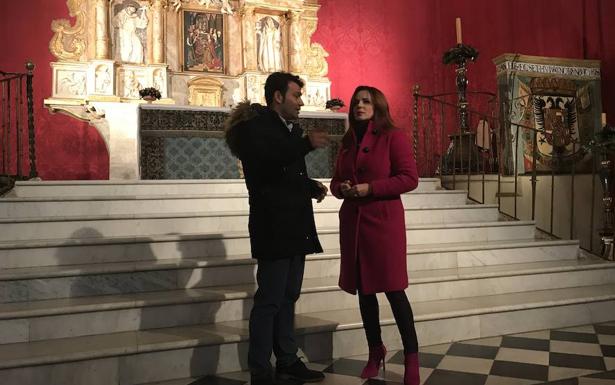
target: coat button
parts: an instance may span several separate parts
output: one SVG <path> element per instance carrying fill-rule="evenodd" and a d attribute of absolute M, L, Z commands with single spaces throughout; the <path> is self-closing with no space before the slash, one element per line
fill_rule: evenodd
<path fill-rule="evenodd" d="M 303 172 L 299 172 L 299 175 L 303 176 L 305 174 Z"/>
<path fill-rule="evenodd" d="M 368 153 L 369 152 L 369 148 L 368 147 L 364 147 L 363 150 L 364 153 Z"/>
<path fill-rule="evenodd" d="M 362 173 L 366 170 L 362 167 L 360 167 L 357 169 L 358 173 Z"/>
<path fill-rule="evenodd" d="M 379 134 L 378 133 L 378 130 L 376 129 L 375 129 L 371 132 L 375 135 Z"/>

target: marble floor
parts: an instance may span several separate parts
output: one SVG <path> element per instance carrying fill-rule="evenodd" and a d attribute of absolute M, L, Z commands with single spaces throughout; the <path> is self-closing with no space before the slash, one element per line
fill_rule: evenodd
<path fill-rule="evenodd" d="M 470 385 L 519 384 L 588 385 L 615 384 L 615 322 L 553 330 L 548 330 L 422 347 L 420 351 L 420 368 L 422 385 Z M 325 371 L 326 378 L 322 385 L 378 385 L 403 383 L 403 352 L 395 351 L 387 354 L 386 375 L 369 380 L 363 380 L 358 377 L 366 359 L 366 355 L 341 358 L 329 361 L 308 364 L 311 368 Z M 247 371 L 208 377 L 186 381 L 182 384 L 201 385 L 245 385 L 250 377 Z"/>

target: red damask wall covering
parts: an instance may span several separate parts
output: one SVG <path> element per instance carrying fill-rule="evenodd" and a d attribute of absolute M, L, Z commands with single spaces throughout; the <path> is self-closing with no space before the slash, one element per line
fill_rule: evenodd
<path fill-rule="evenodd" d="M 441 54 L 455 43 L 454 17 L 462 17 L 464 42 L 480 50 L 479 62 L 471 64 L 469 74 L 471 90 L 495 90 L 495 69 L 490 59 L 504 52 L 515 52 L 530 55 L 602 60 L 603 74 L 603 108 L 609 116 L 609 123 L 615 124 L 615 24 L 606 22 L 615 18 L 615 0 L 514 0 L 509 1 L 471 0 L 320 0 L 322 7 L 319 13 L 319 26 L 312 39 L 322 44 L 329 53 L 329 77 L 332 82 L 332 96 L 341 98 L 348 102 L 354 88 L 360 84 L 373 85 L 383 90 L 390 100 L 393 116 L 401 127 L 410 128 L 412 86 L 419 83 L 425 93 L 452 91 L 454 87 L 453 69 L 441 64 Z M 53 19 L 68 18 L 66 0 L 44 0 L 12 1 L 0 0 L 0 69 L 6 71 L 23 71 L 25 60 L 31 58 L 37 66 L 35 73 L 35 96 L 38 170 L 43 179 L 108 179 L 108 157 L 106 148 L 95 128 L 62 115 L 51 115 L 42 107 L 44 98 L 50 95 L 51 73 L 49 63 L 53 58 L 47 49 L 51 35 L 50 24 Z"/>

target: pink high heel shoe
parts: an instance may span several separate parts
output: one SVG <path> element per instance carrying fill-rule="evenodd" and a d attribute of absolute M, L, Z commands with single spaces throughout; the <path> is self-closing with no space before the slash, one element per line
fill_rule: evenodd
<path fill-rule="evenodd" d="M 360 377 L 365 379 L 374 377 L 378 375 L 380 364 L 382 361 L 383 373 L 383 377 L 385 370 L 385 364 L 386 348 L 382 343 L 381 345 L 369 349 L 369 357 L 367 362 L 360 376 Z"/>
<path fill-rule="evenodd" d="M 418 358 L 418 353 L 413 353 L 405 354 L 405 359 L 404 363 L 405 365 L 404 380 L 404 385 L 420 385 L 419 363 Z"/>

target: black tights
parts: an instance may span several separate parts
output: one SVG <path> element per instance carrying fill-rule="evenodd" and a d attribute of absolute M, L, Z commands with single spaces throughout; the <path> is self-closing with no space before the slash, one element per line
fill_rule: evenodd
<path fill-rule="evenodd" d="M 414 323 L 412 310 L 407 297 L 404 291 L 385 292 L 390 304 L 401 336 L 405 354 L 418 352 L 418 343 Z M 365 331 L 369 347 L 375 347 L 382 344 L 381 333 L 379 318 L 379 307 L 377 298 L 375 294 L 361 294 L 359 291 L 359 304 Z"/>

